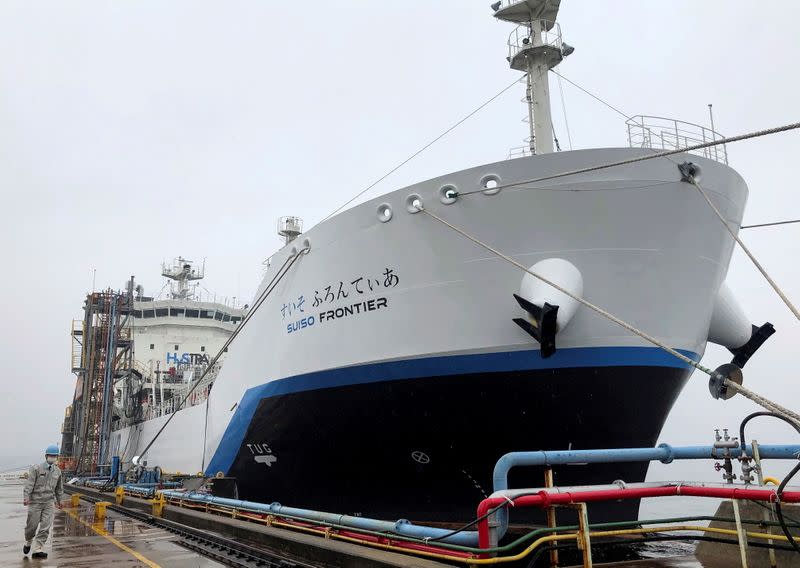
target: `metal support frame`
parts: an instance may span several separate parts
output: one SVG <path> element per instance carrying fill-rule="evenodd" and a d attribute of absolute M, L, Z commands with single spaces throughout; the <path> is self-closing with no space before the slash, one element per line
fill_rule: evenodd
<path fill-rule="evenodd" d="M 755 439 L 751 441 L 753 453 L 753 458 L 756 465 L 756 470 L 758 482 L 760 486 L 764 486 L 765 482 L 761 465 L 760 455 L 758 442 Z M 774 548 L 772 548 L 774 541 L 770 539 L 767 543 L 771 546 L 768 551 L 770 566 L 773 568 L 777 568 L 777 560 Z M 769 506 L 769 510 L 765 508 L 762 513 L 764 521 L 775 521 L 774 505 L 770 502 Z M 766 529 L 767 533 L 772 533 L 772 527 L 767 524 Z"/>
<path fill-rule="evenodd" d="M 588 519 L 587 504 L 582 502 L 572 505 L 578 512 L 578 516 L 579 526 L 577 543 L 579 550 L 582 550 L 583 564 L 583 568 L 592 568 L 593 564 L 591 547 L 590 530 Z"/>
<path fill-rule="evenodd" d="M 739 544 L 742 568 L 748 568 L 747 557 L 747 535 L 742 524 L 739 503 L 735 498 L 732 502 L 735 520 L 736 522 L 737 539 Z"/>
<path fill-rule="evenodd" d="M 546 510 L 547 528 L 555 528 L 557 525 L 555 507 L 550 506 Z M 544 487 L 554 487 L 553 471 L 552 468 L 546 468 L 544 474 Z M 551 548 L 549 555 L 551 568 L 557 568 L 559 561 L 559 556 L 557 548 Z M 553 534 L 558 534 L 554 532 Z"/>
<path fill-rule="evenodd" d="M 109 289 L 102 292 L 93 292 L 87 295 L 81 332 L 80 364 L 72 363 L 72 370 L 77 374 L 75 398 L 69 416 L 73 430 L 71 455 L 64 457 L 74 457 L 75 472 L 93 475 L 110 460 L 110 436 L 114 415 L 115 382 L 130 377 L 133 366 L 133 343 L 130 336 L 130 317 L 133 299 L 132 285 L 127 292 L 115 292 Z"/>

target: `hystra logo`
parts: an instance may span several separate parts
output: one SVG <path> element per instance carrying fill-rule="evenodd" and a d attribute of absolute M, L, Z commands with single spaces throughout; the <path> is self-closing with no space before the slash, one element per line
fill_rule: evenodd
<path fill-rule="evenodd" d="M 209 364 L 209 357 L 204 353 L 185 353 L 181 354 L 168 352 L 166 355 L 166 360 L 167 364 L 173 363 L 174 364 L 190 364 L 194 365 Z"/>

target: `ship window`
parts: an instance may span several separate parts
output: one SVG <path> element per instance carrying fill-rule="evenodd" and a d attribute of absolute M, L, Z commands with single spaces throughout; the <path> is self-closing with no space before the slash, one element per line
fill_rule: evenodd
<path fill-rule="evenodd" d="M 223 317 L 223 322 L 229 322 L 231 318 L 232 317 L 228 314 L 224 314 Z"/>
<path fill-rule="evenodd" d="M 211 310 L 202 310 L 200 313 L 200 318 L 207 319 L 213 319 L 213 311 Z"/>
<path fill-rule="evenodd" d="M 216 313 L 215 311 L 214 319 L 218 321 L 222 321 L 223 317 L 223 313 L 218 311 Z"/>
<path fill-rule="evenodd" d="M 201 346 L 201 352 L 205 352 L 205 346 Z"/>
<path fill-rule="evenodd" d="M 241 319 L 242 318 L 238 316 L 235 316 L 231 317 L 231 322 L 234 324 L 238 323 Z"/>
<path fill-rule="evenodd" d="M 155 317 L 155 311 L 153 310 L 144 310 L 143 313 L 143 318 L 151 318 Z"/>
<path fill-rule="evenodd" d="M 170 316 L 178 317 L 184 315 L 184 308 L 170 308 L 169 313 Z"/>
<path fill-rule="evenodd" d="M 155 310 L 155 313 L 156 317 L 160 317 L 167 316 L 168 314 L 168 309 L 166 308 L 160 308 Z"/>
<path fill-rule="evenodd" d="M 186 317 L 196 318 L 199 317 L 199 310 L 191 309 L 186 309 L 185 313 Z"/>
<path fill-rule="evenodd" d="M 150 349 L 153 350 L 154 348 L 154 344 L 150 344 Z"/>
<path fill-rule="evenodd" d="M 177 344 L 174 345 L 174 349 L 176 352 L 179 348 L 179 345 Z"/>
<path fill-rule="evenodd" d="M 140 310 L 134 310 L 133 313 L 133 317 L 136 318 L 141 318 L 142 316 L 142 311 Z"/>

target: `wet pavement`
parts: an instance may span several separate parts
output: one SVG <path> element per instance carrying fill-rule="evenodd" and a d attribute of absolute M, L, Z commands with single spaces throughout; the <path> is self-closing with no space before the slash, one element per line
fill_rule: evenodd
<path fill-rule="evenodd" d="M 171 533 L 139 522 L 109 510 L 104 521 L 95 523 L 92 505 L 82 500 L 79 509 L 66 508 L 56 512 L 51 538 L 45 548 L 50 557 L 42 560 L 29 558 L 22 553 L 24 527 L 28 509 L 22 504 L 23 483 L 4 481 L 0 482 L 0 566 L 33 568 L 44 567 L 88 567 L 107 566 L 200 568 L 224 566 L 177 545 L 178 538 Z"/>

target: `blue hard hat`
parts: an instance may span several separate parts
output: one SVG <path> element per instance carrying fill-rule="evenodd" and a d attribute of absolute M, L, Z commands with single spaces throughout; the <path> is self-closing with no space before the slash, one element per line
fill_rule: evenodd
<path fill-rule="evenodd" d="M 56 444 L 52 444 L 47 447 L 45 451 L 45 455 L 59 455 L 59 449 L 57 445 Z"/>

